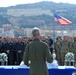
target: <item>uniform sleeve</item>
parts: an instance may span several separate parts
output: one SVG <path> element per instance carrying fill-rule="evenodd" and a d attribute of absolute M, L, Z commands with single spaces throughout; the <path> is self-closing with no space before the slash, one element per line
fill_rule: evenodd
<path fill-rule="evenodd" d="M 27 45 L 24 52 L 23 60 L 25 65 L 29 66 L 28 62 L 29 60 L 29 49 L 28 45 Z"/>
<path fill-rule="evenodd" d="M 54 42 L 54 50 L 56 50 L 56 42 Z"/>
<path fill-rule="evenodd" d="M 51 63 L 53 60 L 52 55 L 48 46 L 46 44 L 46 49 L 45 47 L 46 51 L 46 56 L 47 62 Z"/>

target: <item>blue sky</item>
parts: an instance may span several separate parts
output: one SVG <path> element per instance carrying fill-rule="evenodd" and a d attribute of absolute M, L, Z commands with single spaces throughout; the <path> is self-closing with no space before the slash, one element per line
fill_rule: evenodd
<path fill-rule="evenodd" d="M 1 7 L 14 6 L 14 5 L 21 4 L 33 3 L 43 1 L 51 1 L 59 3 L 60 2 L 67 3 L 76 4 L 76 0 L 0 0 L 0 7 Z"/>

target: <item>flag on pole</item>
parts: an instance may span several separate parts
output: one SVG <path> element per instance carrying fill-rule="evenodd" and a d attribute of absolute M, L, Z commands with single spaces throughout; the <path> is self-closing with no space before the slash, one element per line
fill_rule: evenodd
<path fill-rule="evenodd" d="M 58 15 L 59 14 L 54 14 L 54 21 L 58 22 L 63 25 L 67 25 L 73 23 L 67 19 L 63 17 Z"/>

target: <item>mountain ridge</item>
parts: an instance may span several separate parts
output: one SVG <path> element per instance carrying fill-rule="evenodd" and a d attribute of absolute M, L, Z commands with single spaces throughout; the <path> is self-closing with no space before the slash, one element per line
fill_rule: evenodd
<path fill-rule="evenodd" d="M 55 6 L 60 6 L 63 5 L 65 8 L 66 6 L 76 6 L 76 4 L 70 4 L 70 3 L 62 3 L 61 1 L 60 3 L 52 2 L 52 1 L 42 1 L 42 2 L 36 2 L 36 3 L 28 3 L 28 4 L 18 4 L 14 6 L 8 6 L 8 7 L 0 7 L 0 9 L 3 8 L 3 9 L 18 9 L 18 8 L 21 8 L 22 9 L 22 8 L 40 8 L 41 7 L 42 8 L 42 6 L 44 6 L 43 8 L 45 7 L 45 9 L 48 7 L 49 9 L 51 6 L 54 6 L 55 7 Z M 46 5 L 47 5 L 47 6 Z M 45 7 L 46 6 L 46 7 Z"/>

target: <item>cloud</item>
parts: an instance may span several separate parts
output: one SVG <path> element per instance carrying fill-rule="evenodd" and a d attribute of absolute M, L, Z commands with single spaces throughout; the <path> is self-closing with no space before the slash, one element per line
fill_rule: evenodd
<path fill-rule="evenodd" d="M 0 0 L 0 7 L 13 6 L 18 4 L 22 4 L 33 3 L 42 1 L 44 0 Z"/>
<path fill-rule="evenodd" d="M 13 6 L 19 4 L 20 4 L 33 3 L 43 1 L 49 1 L 58 2 L 56 3 L 61 2 L 67 3 L 66 2 L 73 4 L 72 3 L 76 4 L 76 1 L 74 0 L 0 0 L 0 7 L 2 7 Z"/>

